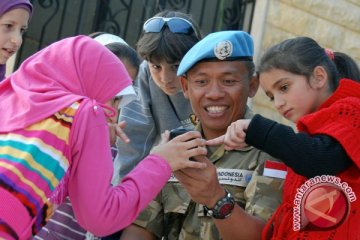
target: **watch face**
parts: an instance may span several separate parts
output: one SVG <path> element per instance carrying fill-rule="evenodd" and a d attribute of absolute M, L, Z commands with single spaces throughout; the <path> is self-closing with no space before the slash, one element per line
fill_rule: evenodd
<path fill-rule="evenodd" d="M 230 193 L 226 191 L 227 193 L 228 194 L 217 202 L 213 209 L 210 209 L 205 206 L 204 207 L 204 213 L 208 216 L 210 216 L 216 219 L 222 219 L 226 218 L 231 215 L 232 211 L 234 208 L 235 201 L 234 200 Z"/>
<path fill-rule="evenodd" d="M 234 204 L 232 203 L 225 203 L 219 210 L 219 215 L 225 217 L 230 213 L 231 213 L 233 208 L 234 208 Z"/>

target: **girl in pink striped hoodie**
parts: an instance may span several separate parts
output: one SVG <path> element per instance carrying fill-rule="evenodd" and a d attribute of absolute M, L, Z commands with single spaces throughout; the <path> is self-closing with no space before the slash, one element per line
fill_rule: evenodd
<path fill-rule="evenodd" d="M 18 70 L 0 84 L 0 109 L 2 117 L 0 124 L 0 238 L 11 239 L 28 239 L 42 228 L 48 219 L 50 211 L 48 203 L 61 203 L 66 196 L 70 197 L 76 217 L 81 226 L 99 236 L 106 235 L 121 229 L 131 223 L 142 209 L 152 200 L 165 184 L 173 171 L 188 167 L 203 168 L 204 164 L 188 160 L 192 156 L 206 154 L 205 142 L 198 132 L 189 132 L 168 142 L 168 132 L 164 133 L 162 142 L 131 172 L 123 180 L 118 186 L 111 187 L 110 183 L 113 172 L 113 165 L 110 150 L 109 133 L 106 118 L 113 114 L 114 110 L 107 105 L 113 97 L 131 84 L 131 80 L 124 66 L 116 56 L 91 38 L 84 36 L 79 36 L 61 40 L 40 51 L 24 61 Z M 116 128 L 120 138 L 128 140 L 120 128 Z"/>

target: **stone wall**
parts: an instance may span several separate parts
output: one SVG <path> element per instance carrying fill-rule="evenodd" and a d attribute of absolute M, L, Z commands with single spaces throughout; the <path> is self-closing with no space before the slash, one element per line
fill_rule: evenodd
<path fill-rule="evenodd" d="M 347 53 L 356 60 L 360 66 L 360 0 L 257 0 L 251 33 L 254 37 L 255 45 L 255 61 L 257 61 L 263 52 L 269 47 L 285 39 L 297 36 L 308 36 L 316 40 L 323 47 Z M 268 99 L 260 88 L 252 103 L 253 110 L 276 120 L 292 125 L 280 116 L 271 105 Z"/>

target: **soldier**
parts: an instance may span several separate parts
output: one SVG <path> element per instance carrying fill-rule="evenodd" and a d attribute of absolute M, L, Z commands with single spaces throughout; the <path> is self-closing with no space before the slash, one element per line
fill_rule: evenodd
<path fill-rule="evenodd" d="M 273 171 L 265 166 L 274 165 L 284 167 L 282 163 L 263 152 L 252 147 L 229 151 L 224 151 L 224 146 L 218 147 L 209 147 L 207 156 L 197 156 L 195 160 L 207 163 L 207 168 L 199 171 L 188 169 L 176 172 L 159 194 L 140 215 L 134 223 L 123 232 L 122 239 L 132 239 L 136 236 L 141 236 L 145 239 L 177 239 L 184 240 L 205 239 L 209 240 L 225 238 L 230 234 L 231 229 L 226 229 L 226 222 L 235 219 L 244 214 L 241 208 L 250 213 L 249 218 L 259 219 L 256 221 L 244 222 L 244 226 L 254 229 L 250 233 L 256 232 L 258 227 L 262 227 L 280 203 L 284 175 L 284 171 Z M 177 73 L 181 78 L 182 87 L 185 97 L 190 100 L 192 108 L 198 120 L 195 129 L 201 132 L 204 139 L 211 139 L 224 134 L 233 121 L 244 118 L 250 119 L 253 115 L 247 104 L 248 97 L 253 97 L 258 89 L 258 79 L 254 76 L 253 49 L 253 42 L 251 36 L 241 31 L 224 31 L 210 34 L 189 50 L 182 60 Z M 245 239 L 251 239 L 250 235 Z"/>

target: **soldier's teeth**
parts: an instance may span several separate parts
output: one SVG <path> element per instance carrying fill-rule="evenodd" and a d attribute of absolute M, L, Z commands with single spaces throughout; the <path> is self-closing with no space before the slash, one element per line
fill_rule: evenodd
<path fill-rule="evenodd" d="M 227 108 L 224 106 L 209 106 L 211 107 L 207 107 L 206 110 L 210 113 L 218 113 L 222 112 Z"/>

